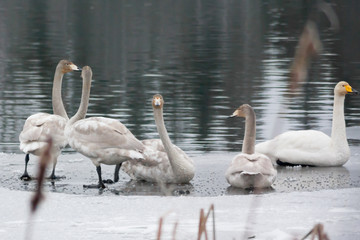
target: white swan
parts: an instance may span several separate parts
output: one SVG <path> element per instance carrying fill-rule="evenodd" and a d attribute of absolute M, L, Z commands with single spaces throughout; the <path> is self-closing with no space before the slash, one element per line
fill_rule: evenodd
<path fill-rule="evenodd" d="M 53 170 L 50 178 L 55 180 L 55 170 L 57 159 L 61 152 L 61 149 L 65 147 L 67 143 L 64 133 L 64 128 L 68 119 L 68 117 L 64 107 L 61 95 L 62 80 L 65 73 L 73 71 L 79 71 L 80 69 L 70 61 L 66 60 L 61 60 L 56 67 L 53 83 L 52 96 L 53 114 L 43 113 L 39 113 L 29 116 L 26 120 L 22 131 L 19 136 L 20 148 L 26 154 L 25 159 L 25 169 L 21 179 L 26 180 L 30 180 L 31 178 L 27 171 L 27 167 L 29 160 L 29 153 L 39 156 L 47 144 L 48 137 L 51 136 L 53 140 L 54 154 L 53 159 Z"/>
<path fill-rule="evenodd" d="M 83 87 L 80 106 L 77 112 L 67 123 L 65 129 L 65 136 L 67 137 L 69 145 L 75 150 L 87 157 L 91 159 L 96 168 L 98 175 L 99 183 L 95 185 L 84 185 L 84 187 L 99 188 L 106 188 L 102 180 L 100 164 L 115 165 L 127 160 L 138 160 L 143 159 L 142 153 L 144 146 L 123 124 L 116 120 L 102 117 L 94 117 L 83 119 L 86 115 L 89 100 L 92 75 L 92 71 L 90 67 L 86 66 L 82 69 Z"/>
<path fill-rule="evenodd" d="M 159 94 L 155 94 L 152 100 L 155 121 L 160 138 L 161 139 L 155 139 L 143 140 L 142 142 L 146 147 L 143 154 L 145 158 L 143 161 L 136 162 L 131 160 L 123 163 L 121 169 L 129 175 L 133 180 L 141 180 L 151 182 L 174 183 L 188 183 L 193 179 L 195 172 L 194 162 L 187 156 L 185 152 L 175 145 L 171 143 L 171 141 L 166 130 L 163 118 L 163 108 L 164 102 L 163 97 Z"/>
<path fill-rule="evenodd" d="M 237 155 L 233 158 L 230 166 L 227 170 L 225 176 L 228 182 L 231 186 L 245 189 L 252 188 L 265 188 L 270 187 L 275 180 L 277 173 L 268 157 L 259 153 L 255 153 L 254 148 L 255 148 L 256 128 L 256 119 L 255 114 L 251 106 L 247 104 L 243 104 L 229 117 L 243 117 L 246 119 L 245 126 L 245 134 L 241 153 Z"/>
<path fill-rule="evenodd" d="M 347 82 L 341 81 L 334 87 L 334 95 L 333 116 L 331 137 L 319 131 L 311 130 L 290 131 L 283 133 L 272 139 L 256 145 L 255 151 L 266 155 L 272 160 L 273 164 L 277 163 L 280 165 L 299 165 L 322 166 L 340 166 L 346 163 L 350 157 L 350 149 L 348 145 L 346 134 L 346 128 L 344 116 L 344 103 L 345 95 L 350 94 L 359 94 Z"/>

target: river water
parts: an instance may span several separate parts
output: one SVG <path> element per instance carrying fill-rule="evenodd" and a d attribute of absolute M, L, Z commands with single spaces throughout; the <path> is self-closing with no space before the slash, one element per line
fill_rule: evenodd
<path fill-rule="evenodd" d="M 18 136 L 27 117 L 36 112 L 52 112 L 51 99 L 52 80 L 57 62 L 61 59 L 69 59 L 79 66 L 90 65 L 94 72 L 88 116 L 104 116 L 118 119 L 130 129 L 139 139 L 158 138 L 152 112 L 151 97 L 158 92 L 165 98 L 164 117 L 171 140 L 177 145 L 204 164 L 204 156 L 215 162 L 223 154 L 227 164 L 234 154 L 240 151 L 244 132 L 244 121 L 240 119 L 226 119 L 243 102 L 252 105 L 257 115 L 257 141 L 261 141 L 286 130 L 315 129 L 330 133 L 332 118 L 333 88 L 338 81 L 346 80 L 356 89 L 360 90 L 360 21 L 357 21 L 360 9 L 358 1 L 333 1 L 333 7 L 339 18 L 340 28 L 338 32 L 331 30 L 328 18 L 309 1 L 128 1 L 16 1 L 0 1 L 0 152 L 7 154 L 20 154 Z M 318 58 L 311 62 L 308 80 L 293 93 L 289 93 L 289 71 L 300 35 L 308 18 L 317 24 L 323 49 Z M 349 141 L 353 154 L 345 170 L 360 163 L 360 97 L 348 96 L 345 102 L 345 115 Z M 80 101 L 82 81 L 78 72 L 65 75 L 63 83 L 63 101 L 70 117 L 75 113 Z M 360 174 L 358 170 L 350 176 L 357 187 Z M 23 164 L 22 157 L 17 157 L 19 167 Z M 72 149 L 66 148 L 65 154 L 73 154 Z M 217 191 L 207 195 L 216 195 L 224 191 Z M 347 182 L 345 187 L 353 186 Z"/>

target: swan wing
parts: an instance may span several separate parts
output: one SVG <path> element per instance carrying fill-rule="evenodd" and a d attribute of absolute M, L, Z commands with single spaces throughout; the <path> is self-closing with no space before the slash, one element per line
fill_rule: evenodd
<path fill-rule="evenodd" d="M 273 140 L 273 144 L 276 146 L 296 149 L 302 149 L 310 151 L 315 151 L 319 149 L 321 149 L 328 146 L 329 145 L 331 140 L 329 136 L 320 131 L 310 130 L 305 130 L 301 131 L 291 131 L 280 135 Z"/>
<path fill-rule="evenodd" d="M 156 155 L 156 154 L 160 154 L 162 156 L 164 152 L 166 155 L 167 156 L 165 148 L 161 140 L 162 139 L 148 139 L 140 141 L 149 149 L 149 155 L 150 155 L 149 159 L 157 161 L 156 159 L 160 159 L 158 160 L 160 161 L 165 158 Z M 181 157 L 192 164 L 194 164 L 192 159 L 188 157 L 188 155 L 180 148 L 174 144 L 172 144 L 172 145 Z M 151 150 L 155 152 L 151 153 Z M 161 152 L 161 154 L 159 153 L 155 153 L 157 152 Z M 165 159 L 168 161 L 168 158 Z"/>
<path fill-rule="evenodd" d="M 322 132 L 313 130 L 304 130 L 300 131 L 290 131 L 279 135 L 273 139 L 256 145 L 255 147 L 255 151 L 266 155 L 272 160 L 273 164 L 278 160 L 294 164 L 307 164 L 311 165 L 317 161 L 319 157 L 325 158 L 329 151 L 329 147 L 331 146 L 331 138 L 327 135 Z"/>
<path fill-rule="evenodd" d="M 239 172 L 246 172 L 250 174 L 257 174 L 259 173 L 265 175 L 276 175 L 276 171 L 273 166 L 270 159 L 266 156 L 262 154 L 257 153 L 249 155 L 250 154 L 248 154 L 241 153 L 236 156 L 233 159 L 229 169 L 227 170 L 231 172 L 228 174 Z"/>
<path fill-rule="evenodd" d="M 89 157 L 95 158 L 100 157 L 104 160 L 108 157 L 115 161 L 119 157 L 138 159 L 142 158 L 142 156 L 139 152 L 143 151 L 144 147 L 142 143 L 121 123 L 119 121 L 112 119 L 100 117 L 94 117 L 77 121 L 77 122 L 72 125 L 71 129 L 67 134 L 70 146 L 81 153 Z M 107 164 L 116 164 L 116 162 L 110 162 Z"/>
<path fill-rule="evenodd" d="M 136 161 L 130 160 L 123 163 L 121 169 L 126 173 L 134 180 L 139 180 L 151 182 L 165 182 L 163 183 L 171 182 L 174 174 L 171 167 L 167 156 L 165 152 L 155 152 L 156 156 L 149 157 L 148 154 L 143 161 Z"/>
<path fill-rule="evenodd" d="M 123 124 L 116 120 L 104 118 L 99 118 L 89 118 L 77 121 L 73 126 L 69 136 L 70 140 L 72 138 L 77 141 L 82 142 L 85 144 L 96 144 L 97 148 L 116 148 L 116 147 L 124 149 L 143 150 L 143 145 Z"/>
<path fill-rule="evenodd" d="M 20 145 L 20 149 L 24 152 L 28 153 L 33 152 L 40 149 L 46 145 L 46 142 L 49 136 L 51 136 L 53 140 L 54 146 L 61 148 L 65 147 L 67 143 L 66 137 L 64 135 L 64 130 L 67 120 L 60 116 L 51 114 L 43 113 L 40 113 L 29 116 L 26 120 L 22 131 L 19 136 Z"/>
<path fill-rule="evenodd" d="M 276 178 L 277 172 L 274 168 L 269 158 L 262 154 L 255 153 L 250 155 L 248 154 L 241 153 L 233 158 L 232 162 L 225 175 L 227 180 L 229 184 L 235 187 L 245 188 L 249 188 L 253 187 L 262 188 L 270 187 Z"/>
<path fill-rule="evenodd" d="M 144 154 L 145 158 L 141 161 L 128 161 L 123 163 L 121 169 L 129 175 L 132 179 L 137 180 L 142 180 L 150 182 L 164 182 L 169 183 L 175 181 L 174 174 L 169 159 L 162 142 L 160 139 L 149 139 L 140 141 L 145 145 Z M 193 168 L 193 160 L 187 156 L 187 154 L 177 146 L 173 144 L 173 146 L 180 156 L 187 162 L 187 168 L 189 163 Z"/>

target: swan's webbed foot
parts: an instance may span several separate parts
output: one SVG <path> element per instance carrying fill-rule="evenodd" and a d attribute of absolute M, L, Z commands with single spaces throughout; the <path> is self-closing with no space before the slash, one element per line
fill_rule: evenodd
<path fill-rule="evenodd" d="M 32 179 L 28 173 L 26 172 L 24 172 L 22 176 L 20 178 L 21 180 L 26 181 L 31 181 Z"/>
<path fill-rule="evenodd" d="M 65 179 L 67 177 L 63 176 L 56 176 L 55 173 L 55 165 L 54 165 L 51 175 L 48 177 L 46 179 L 54 181 L 55 180 Z"/>
<path fill-rule="evenodd" d="M 98 184 L 90 185 L 83 185 L 84 188 L 95 188 L 102 189 L 106 188 L 106 187 L 103 182 L 101 175 L 101 166 L 97 166 L 96 169 L 98 176 L 99 179 Z"/>
<path fill-rule="evenodd" d="M 190 193 L 191 192 L 187 189 L 175 189 L 172 193 L 173 196 L 178 196 L 189 195 Z"/>
<path fill-rule="evenodd" d="M 105 179 L 107 180 L 102 180 L 103 183 L 109 184 L 113 184 L 114 182 L 114 181 L 110 179 Z"/>
<path fill-rule="evenodd" d="M 26 154 L 25 159 L 25 169 L 23 174 L 20 178 L 21 180 L 28 181 L 32 180 L 32 179 L 28 173 L 27 170 L 27 168 L 29 160 L 29 154 Z"/>

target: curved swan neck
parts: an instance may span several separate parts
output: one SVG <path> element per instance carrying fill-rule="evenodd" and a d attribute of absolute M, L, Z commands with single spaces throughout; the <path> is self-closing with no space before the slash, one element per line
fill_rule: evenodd
<path fill-rule="evenodd" d="M 61 67 L 59 64 L 56 69 L 53 82 L 52 97 L 53 113 L 56 115 L 58 115 L 65 118 L 65 119 L 69 119 L 63 104 L 61 93 L 62 89 L 62 80 L 64 75 L 62 72 Z"/>
<path fill-rule="evenodd" d="M 175 174 L 182 170 L 180 168 L 182 164 L 181 158 L 179 158 L 178 154 L 173 145 L 168 135 L 168 133 L 165 126 L 163 118 L 163 112 L 162 108 L 158 109 L 154 109 L 154 115 L 155 121 L 160 138 L 163 144 L 166 151 L 172 168 Z"/>
<path fill-rule="evenodd" d="M 70 119 L 68 124 L 70 125 L 81 119 L 84 119 L 86 115 L 88 107 L 89 100 L 90 94 L 91 82 L 91 78 L 84 78 L 83 80 L 82 93 L 80 105 L 78 110 L 74 116 Z"/>
<path fill-rule="evenodd" d="M 342 147 L 342 143 L 348 145 L 347 142 L 346 131 L 346 127 L 344 115 L 344 104 L 345 96 L 340 95 L 335 93 L 334 98 L 333 112 L 332 127 L 331 137 L 332 141 L 334 141 L 337 143 L 334 145 Z"/>
<path fill-rule="evenodd" d="M 245 132 L 243 144 L 242 148 L 242 152 L 247 154 L 251 154 L 255 153 L 255 149 L 256 129 L 256 119 L 254 110 L 252 108 L 248 108 L 249 111 L 246 113 L 245 120 Z"/>

